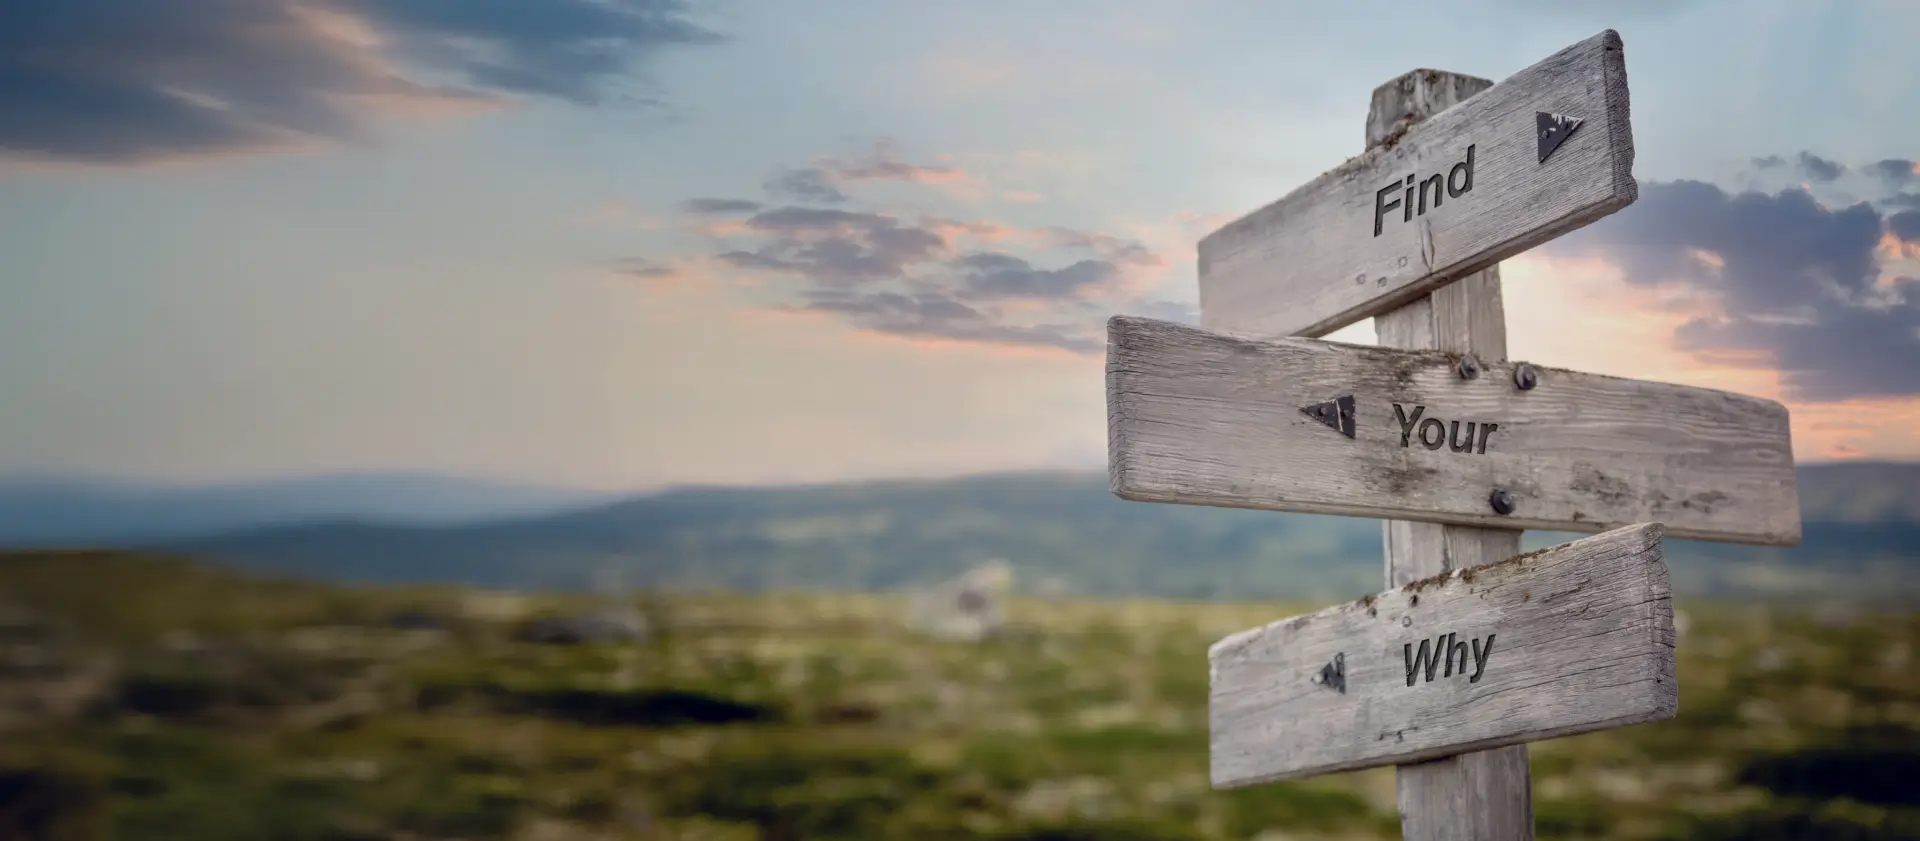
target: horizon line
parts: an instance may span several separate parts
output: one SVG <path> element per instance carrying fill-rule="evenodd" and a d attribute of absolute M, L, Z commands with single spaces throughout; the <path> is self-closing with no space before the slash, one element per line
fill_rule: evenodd
<path fill-rule="evenodd" d="M 1077 466 L 1043 466 L 932 474 L 887 474 L 829 479 L 804 479 L 745 481 L 679 481 L 611 489 L 500 477 L 494 475 L 405 469 L 282 473 L 220 479 L 176 480 L 127 477 L 95 472 L 26 471 L 0 475 L 0 489 L 52 484 L 95 487 L 103 490 L 163 492 L 230 490 L 271 485 L 323 482 L 378 481 L 437 481 L 491 486 L 500 490 L 545 492 L 602 497 L 710 490 L 801 489 L 857 485 L 924 483 L 1019 475 L 1104 473 L 1106 464 Z M 1795 468 L 1859 465 L 1920 466 L 1920 459 L 1885 457 L 1859 457 L 1795 461 Z"/>

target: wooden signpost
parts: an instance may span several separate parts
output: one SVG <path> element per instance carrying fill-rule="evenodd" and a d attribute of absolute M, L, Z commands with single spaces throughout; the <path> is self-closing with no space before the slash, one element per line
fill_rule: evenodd
<path fill-rule="evenodd" d="M 1217 786 L 1234 787 L 1387 764 L 1399 764 L 1672 717 L 1677 705 L 1671 601 L 1658 524 L 1630 526 L 1494 564 L 1455 572 L 1334 608 L 1229 636 L 1209 651 L 1212 680 L 1212 779 Z"/>
<path fill-rule="evenodd" d="M 1623 51 L 1618 35 L 1608 31 L 1569 47 L 1479 95 L 1418 124 L 1399 124 L 1370 145 L 1368 152 L 1202 239 L 1198 247 L 1203 328 L 1245 335 L 1316 337 L 1417 298 L 1458 275 L 1485 267 L 1623 208 L 1637 198 Z"/>
<path fill-rule="evenodd" d="M 1796 544 L 1801 532 L 1786 409 L 1776 402 L 1717 391 L 1505 363 L 1474 363 L 1464 378 L 1460 358 L 1436 351 L 1410 351 L 1303 339 L 1247 340 L 1151 319 L 1116 317 L 1109 322 L 1111 478 L 1114 492 L 1127 499 L 1589 533 L 1632 523 L 1662 521 L 1674 537 L 1779 545 Z"/>
<path fill-rule="evenodd" d="M 1124 499 L 1385 518 L 1386 593 L 1234 635 L 1211 648 L 1212 782 L 1221 789 L 1382 765 L 1397 765 L 1403 837 L 1420 841 L 1519 841 L 1534 837 L 1527 742 L 1670 718 L 1677 707 L 1670 594 L 1660 548 L 1662 536 L 1794 546 L 1801 532 L 1786 409 L 1775 402 L 1721 392 L 1508 363 L 1497 262 L 1596 220 L 1636 200 L 1624 50 L 1611 30 L 1563 50 L 1501 83 L 1421 69 L 1374 91 L 1364 154 L 1200 241 L 1201 328 L 1124 316 L 1109 322 L 1108 376 L 1110 487 Z M 1517 549 L 1523 528 L 1602 533 L 1524 556 Z M 1380 347 L 1325 343 L 1316 336 L 1373 316 Z"/>

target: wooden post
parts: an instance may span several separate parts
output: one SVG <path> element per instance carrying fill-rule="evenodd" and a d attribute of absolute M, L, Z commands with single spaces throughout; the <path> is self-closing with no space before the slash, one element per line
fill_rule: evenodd
<path fill-rule="evenodd" d="M 1403 837 L 1409 841 L 1531 841 L 1534 837 L 1528 747 L 1522 744 L 1397 767 L 1399 808 Z M 1423 297 L 1374 319 L 1380 346 L 1471 353 L 1488 362 L 1504 361 L 1508 352 L 1498 265 L 1452 281 Z M 1446 572 L 1497 562 L 1518 554 L 1521 531 L 1390 520 L 1383 523 L 1387 589 Z M 1410 126 L 1494 85 L 1491 80 L 1431 70 L 1415 70 L 1375 89 L 1366 125 L 1366 148 L 1371 149 L 1394 137 Z"/>

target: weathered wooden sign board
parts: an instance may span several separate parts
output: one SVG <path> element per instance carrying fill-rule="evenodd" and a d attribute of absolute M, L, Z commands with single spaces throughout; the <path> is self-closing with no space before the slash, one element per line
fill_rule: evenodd
<path fill-rule="evenodd" d="M 1449 279 L 1524 251 L 1627 206 L 1637 198 L 1622 42 L 1616 33 L 1608 31 L 1569 47 L 1431 118 L 1199 241 L 1201 325 L 1213 331 L 1260 337 L 1320 336 L 1425 294 Z"/>
<path fill-rule="evenodd" d="M 1448 354 L 1297 339 L 1253 340 L 1222 335 L 1170 322 L 1122 316 L 1110 319 L 1108 368 L 1110 475 L 1112 491 L 1125 499 L 1557 531 L 1594 532 L 1632 523 L 1663 521 L 1675 537 L 1773 545 L 1797 545 L 1801 530 L 1787 409 L 1775 401 L 1712 390 L 1506 363 L 1469 363 Z"/>
<path fill-rule="evenodd" d="M 1108 358 L 1110 481 L 1128 499 L 1385 518 L 1388 594 L 1237 635 L 1212 648 L 1213 779 L 1219 788 L 1395 763 L 1403 835 L 1414 841 L 1530 841 L 1534 833 L 1526 742 L 1670 717 L 1676 708 L 1671 621 L 1660 536 L 1780 545 L 1798 543 L 1800 527 L 1786 412 L 1779 404 L 1732 394 L 1505 363 L 1506 337 L 1497 261 L 1617 211 L 1637 198 L 1624 59 L 1619 35 L 1607 30 L 1501 82 L 1423 69 L 1375 89 L 1363 155 L 1203 239 L 1199 248 L 1201 329 L 1131 317 L 1110 321 Z M 1528 556 L 1517 553 L 1521 528 L 1608 532 Z M 1319 335 L 1374 316 L 1380 348 L 1314 341 Z"/>
<path fill-rule="evenodd" d="M 1633 525 L 1486 566 L 1451 573 L 1346 604 L 1229 636 L 1210 648 L 1211 777 L 1216 788 L 1229 788 L 1443 756 L 1671 718 L 1677 710 L 1673 621 L 1660 524 Z"/>

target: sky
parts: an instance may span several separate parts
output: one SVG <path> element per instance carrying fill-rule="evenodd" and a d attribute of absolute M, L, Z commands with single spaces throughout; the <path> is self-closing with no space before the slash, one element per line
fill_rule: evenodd
<path fill-rule="evenodd" d="M 1608 27 L 1625 41 L 1641 198 L 1621 213 L 1501 264 L 1512 357 L 1556 367 L 1738 391 L 1788 404 L 1798 460 L 1920 459 L 1920 58 L 1920 5 L 1900 0 L 1461 0 L 1449 3 L 1087 0 L 939 3 L 916 0 L 0 0 L 0 474 L 75 474 L 164 482 L 217 482 L 320 473 L 419 471 L 618 491 L 687 483 L 789 483 L 1105 464 L 1104 320 L 1117 313 L 1196 321 L 1195 241 L 1360 152 L 1371 89 L 1423 66 L 1498 80 Z M 1372 344 L 1366 321 L 1327 338 Z"/>

